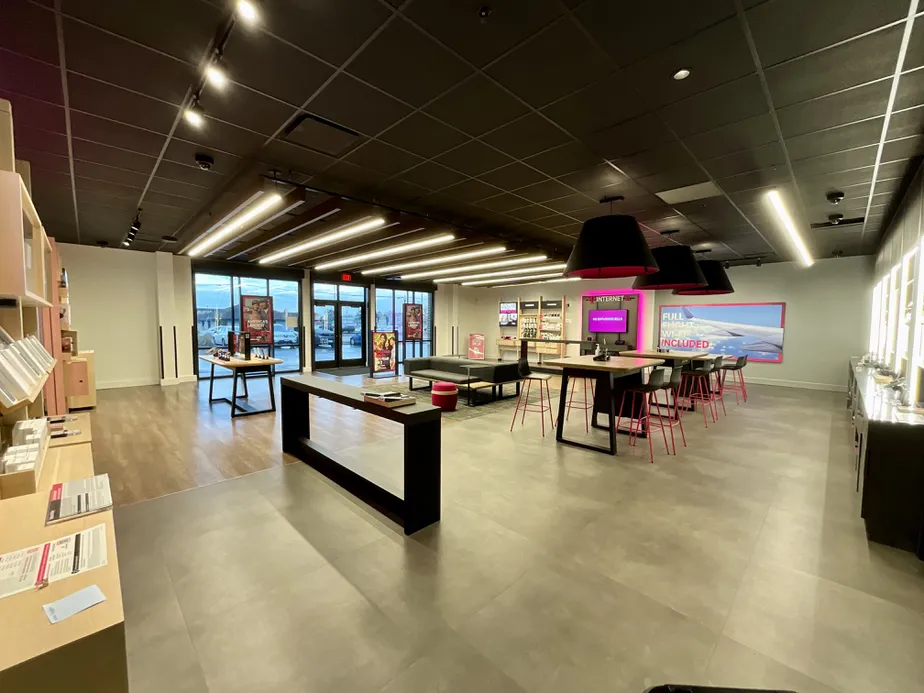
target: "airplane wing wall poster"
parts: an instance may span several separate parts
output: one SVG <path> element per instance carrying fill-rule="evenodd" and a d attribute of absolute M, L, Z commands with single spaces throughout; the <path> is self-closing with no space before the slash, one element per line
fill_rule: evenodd
<path fill-rule="evenodd" d="M 659 346 L 663 349 L 686 351 L 703 351 L 732 358 L 747 355 L 749 361 L 771 363 L 782 363 L 785 314 L 785 303 L 731 303 L 719 304 L 663 305 L 660 310 Z"/>

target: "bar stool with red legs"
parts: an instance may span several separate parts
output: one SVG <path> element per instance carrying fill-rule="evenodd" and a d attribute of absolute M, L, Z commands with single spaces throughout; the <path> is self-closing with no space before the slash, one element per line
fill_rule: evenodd
<path fill-rule="evenodd" d="M 668 410 L 667 423 L 671 432 L 671 440 L 673 452 L 676 456 L 676 443 L 673 429 L 675 425 L 679 426 L 683 446 L 686 447 L 685 435 L 682 424 L 682 417 L 679 405 L 680 390 L 682 386 L 682 369 L 679 367 L 673 367 L 671 371 L 670 379 L 664 384 L 663 389 L 666 395 L 666 401 L 665 405 Z M 662 405 L 655 394 L 655 398 L 659 412 Z"/>
<path fill-rule="evenodd" d="M 721 374 L 723 390 L 727 387 L 731 391 L 735 392 L 736 404 L 740 404 L 739 393 L 742 395 L 745 403 L 747 402 L 747 390 L 743 375 L 743 370 L 747 363 L 747 354 L 736 359 L 735 363 L 722 365 L 721 370 Z M 726 385 L 726 378 L 729 371 L 732 375 L 733 380 L 731 384 Z"/>
<path fill-rule="evenodd" d="M 666 383 L 664 369 L 656 369 L 650 373 L 648 382 L 624 390 L 619 408 L 616 429 L 619 428 L 626 396 L 630 396 L 630 419 L 629 444 L 634 445 L 637 441 L 638 435 L 643 429 L 647 431 L 650 461 L 654 462 L 652 438 L 654 429 L 661 429 L 667 455 L 671 453 L 668 445 L 664 422 L 654 398 L 657 392 L 664 388 Z M 638 417 L 635 416 L 635 398 L 639 399 Z M 653 406 L 656 413 L 650 413 Z"/>
<path fill-rule="evenodd" d="M 518 362 L 520 378 L 525 382 L 525 388 L 521 385 L 520 394 L 518 398 L 510 429 L 511 433 L 518 414 L 522 409 L 521 426 L 525 421 L 526 411 L 531 411 L 540 413 L 542 436 L 545 436 L 545 412 L 548 411 L 550 420 L 554 429 L 555 423 L 552 413 L 549 384 L 552 375 L 532 372 L 526 358 L 521 358 Z M 539 402 L 530 403 L 529 398 L 532 382 L 539 382 Z M 543 400 L 543 385 L 545 390 L 545 400 Z"/>
<path fill-rule="evenodd" d="M 718 411 L 716 403 L 719 399 L 719 389 L 712 386 L 712 375 L 716 373 L 721 366 L 722 356 L 704 362 L 698 367 L 683 372 L 684 396 L 690 400 L 691 406 L 700 401 L 703 405 L 704 424 L 708 429 L 708 422 L 706 414 L 707 407 L 715 424 L 718 420 Z"/>
<path fill-rule="evenodd" d="M 594 382 L 593 378 L 587 378 L 573 377 L 571 381 L 571 388 L 567 408 L 566 421 L 570 416 L 570 412 L 572 408 L 584 410 L 585 414 L 585 430 L 589 433 L 589 412 L 593 409 L 594 403 Z M 576 384 L 579 380 L 582 381 L 582 386 L 581 399 L 574 403 L 575 388 Z M 590 398 L 588 400 L 588 382 Z"/>

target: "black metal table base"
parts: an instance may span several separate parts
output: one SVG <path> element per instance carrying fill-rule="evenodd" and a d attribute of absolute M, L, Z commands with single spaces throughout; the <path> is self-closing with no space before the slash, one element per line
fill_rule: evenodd
<path fill-rule="evenodd" d="M 209 383 L 209 403 L 222 402 L 231 405 L 231 419 L 258 414 L 276 412 L 276 407 L 272 367 L 267 365 L 252 366 L 229 368 L 233 374 L 232 397 L 213 397 L 214 375 L 215 364 L 211 364 Z M 238 400 L 249 398 L 247 379 L 247 373 L 266 375 L 271 405 L 269 408 L 257 408 L 248 403 L 243 403 Z M 238 380 L 239 376 L 243 386 L 243 394 L 238 396 Z"/>

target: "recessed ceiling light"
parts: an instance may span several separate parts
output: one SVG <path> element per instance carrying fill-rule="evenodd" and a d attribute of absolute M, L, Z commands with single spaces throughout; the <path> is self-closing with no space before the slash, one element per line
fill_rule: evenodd
<path fill-rule="evenodd" d="M 316 266 L 316 270 L 330 269 L 357 265 L 369 260 L 421 249 L 450 242 L 456 239 L 453 234 L 445 234 L 417 242 L 394 246 L 383 250 L 357 255 L 339 258 Z"/>
<path fill-rule="evenodd" d="M 194 101 L 185 109 L 184 116 L 187 122 L 197 128 L 203 127 L 204 119 L 204 111 L 199 105 L 197 101 Z"/>
<path fill-rule="evenodd" d="M 220 63 L 216 60 L 206 68 L 205 73 L 206 78 L 210 84 L 220 90 L 223 90 L 227 84 L 228 80 L 226 72 Z"/>
<path fill-rule="evenodd" d="M 254 3 L 248 0 L 238 0 L 236 7 L 238 13 L 241 17 L 243 19 L 250 23 L 256 22 L 258 18 L 258 14 Z"/>
<path fill-rule="evenodd" d="M 163 235 L 161 238 L 162 241 L 166 243 L 174 243 L 178 242 L 178 238 L 176 236 L 170 235 Z"/>
<path fill-rule="evenodd" d="M 226 225 L 197 243 L 187 254 L 194 257 L 213 247 L 237 230 L 282 201 L 280 194 L 272 193 L 260 199 L 258 203 Z"/>
<path fill-rule="evenodd" d="M 385 219 L 380 218 L 367 219 L 358 223 L 353 223 L 319 236 L 308 241 L 296 244 L 266 256 L 258 260 L 258 264 L 268 264 L 290 256 L 302 253 L 313 248 L 329 244 L 368 231 L 382 227 L 385 223 Z"/>
<path fill-rule="evenodd" d="M 451 282 L 464 282 L 469 280 L 473 280 L 494 277 L 508 277 L 513 275 L 526 274 L 538 272 L 547 272 L 555 270 L 564 270 L 566 267 L 566 263 L 557 263 L 555 264 L 516 269 L 510 269 L 501 271 L 443 278 L 443 277 L 436 278 L 432 281 L 436 283 Z"/>
<path fill-rule="evenodd" d="M 673 73 L 672 78 L 677 81 L 683 80 L 689 77 L 691 73 L 689 69 L 682 68 Z"/>
<path fill-rule="evenodd" d="M 384 274 L 419 267 L 423 267 L 477 258 L 506 252 L 506 248 L 502 246 L 479 250 L 437 257 L 391 265 L 371 268 L 362 272 L 362 274 L 374 275 L 375 274 Z"/>
<path fill-rule="evenodd" d="M 546 260 L 548 256 L 542 255 L 529 256 L 476 264 L 415 273 L 400 276 L 402 280 L 425 278 L 426 277 L 437 277 L 440 275 L 466 273 L 467 272 L 521 264 L 538 263 Z"/>

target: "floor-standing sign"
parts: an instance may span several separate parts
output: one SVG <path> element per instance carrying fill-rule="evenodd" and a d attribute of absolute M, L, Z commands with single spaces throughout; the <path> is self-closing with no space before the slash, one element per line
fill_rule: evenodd
<path fill-rule="evenodd" d="M 468 354 L 468 359 L 479 360 L 485 360 L 485 334 L 470 333 L 469 337 Z"/>
<path fill-rule="evenodd" d="M 417 342 L 420 344 L 420 350 L 417 356 L 423 356 L 423 309 L 422 304 L 414 303 L 405 303 L 403 306 L 404 354 L 406 359 L 407 353 L 407 344 Z"/>
<path fill-rule="evenodd" d="M 381 374 L 397 374 L 397 332 L 393 331 L 385 332 L 373 331 L 371 342 L 372 357 L 370 361 L 370 374 L 374 377 Z"/>

